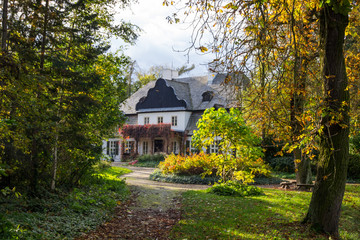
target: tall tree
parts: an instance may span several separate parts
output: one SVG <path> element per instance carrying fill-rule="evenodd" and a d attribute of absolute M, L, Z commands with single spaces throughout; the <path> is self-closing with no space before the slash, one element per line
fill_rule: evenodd
<path fill-rule="evenodd" d="M 344 48 L 345 30 L 348 24 L 348 14 L 350 10 L 350 1 L 324 1 L 320 10 L 320 31 L 322 70 L 322 74 L 324 85 L 324 102 L 323 117 L 321 121 L 322 128 L 320 132 L 320 153 L 316 181 L 306 220 L 315 228 L 333 235 L 339 237 L 338 227 L 343 196 L 344 195 L 347 172 L 349 149 L 349 98 L 347 74 L 346 73 L 344 55 Z"/>
<path fill-rule="evenodd" d="M 214 37 L 214 41 L 206 46 L 200 43 L 199 50 L 203 52 L 209 49 L 218 54 L 215 62 L 229 70 L 238 70 L 250 71 L 253 81 L 258 76 L 260 83 L 254 87 L 258 94 L 252 103 L 266 96 L 267 101 L 259 101 L 267 104 L 260 107 L 255 105 L 255 118 L 278 131 L 282 131 L 279 127 L 283 121 L 288 136 L 293 136 L 292 149 L 297 149 L 303 144 L 317 137 L 313 133 L 318 132 L 320 139 L 318 143 L 320 152 L 318 170 L 314 191 L 306 220 L 319 230 L 327 232 L 337 237 L 340 209 L 345 187 L 348 150 L 349 119 L 348 115 L 349 101 L 343 49 L 344 37 L 350 6 L 350 0 L 318 0 L 298 1 L 293 0 L 257 1 L 198 1 L 186 0 L 187 14 L 194 12 L 198 21 L 196 33 L 203 37 L 205 31 L 209 31 Z M 318 98 L 320 105 L 311 101 L 317 94 L 316 75 L 308 71 L 317 67 L 316 55 L 308 54 L 312 50 L 305 45 L 314 46 L 313 39 L 320 39 L 320 46 L 318 50 L 312 48 L 316 53 L 320 49 L 321 56 L 322 82 L 324 89 L 324 95 Z M 305 85 L 305 76 L 313 77 L 311 89 Z M 320 26 L 320 35 L 316 35 L 316 21 Z M 259 34 L 266 26 L 268 30 L 266 36 Z M 284 113 L 283 117 L 273 118 L 274 113 L 278 115 Z M 280 104 L 282 97 L 285 101 L 291 104 Z M 266 11 L 266 17 L 258 17 Z M 266 66 L 262 65 L 264 59 L 267 59 Z M 284 111 L 282 106 L 291 106 Z M 307 101 L 306 110 L 303 102 Z M 311 121 L 317 124 L 318 128 L 311 123 Z M 263 58 L 257 62 L 258 56 Z M 310 91 L 305 95 L 305 90 Z M 271 94 L 277 92 L 281 94 Z"/>
<path fill-rule="evenodd" d="M 8 12 L 8 0 L 3 0 L 2 13 L 2 28 L 1 43 L 1 47 L 2 51 L 6 51 L 7 32 L 7 28 Z"/>
<path fill-rule="evenodd" d="M 8 54 L 0 56 L 1 71 L 0 78 L 3 84 L 0 89 L 0 147 L 6 150 L 0 154 L 0 163 L 4 163 L 13 169 L 6 182 L 1 179 L 0 183 L 29 189 L 36 195 L 39 184 L 54 187 L 58 184 L 74 184 L 89 170 L 92 164 L 100 159 L 101 151 L 101 140 L 110 134 L 124 119 L 118 108 L 118 103 L 124 99 L 126 83 L 124 77 L 129 60 L 120 51 L 117 56 L 105 53 L 109 48 L 110 36 L 121 37 L 126 42 L 131 43 L 137 38 L 137 28 L 131 24 L 121 21 L 118 26 L 114 21 L 114 7 L 124 7 L 131 2 L 127 0 L 93 0 L 77 1 L 55 0 L 26 0 L 11 2 L 8 7 L 8 25 L 7 44 Z"/>

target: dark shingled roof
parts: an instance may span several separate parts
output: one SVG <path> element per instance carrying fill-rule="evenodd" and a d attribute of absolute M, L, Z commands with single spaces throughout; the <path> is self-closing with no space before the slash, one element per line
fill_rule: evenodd
<path fill-rule="evenodd" d="M 170 80 L 165 80 L 167 86 L 173 88 L 176 96 L 179 100 L 184 100 L 186 103 L 186 110 L 191 111 L 199 111 L 216 106 L 223 106 L 227 108 L 234 107 L 236 106 L 236 95 L 231 85 L 222 85 L 226 77 L 226 74 L 218 74 L 213 77 L 204 76 L 206 77 L 196 77 L 178 78 Z M 119 108 L 126 114 L 137 114 L 136 105 L 140 99 L 147 96 L 150 89 L 155 87 L 156 82 L 160 80 L 150 82 L 135 93 L 122 104 Z M 214 92 L 214 97 L 209 101 L 202 101 L 202 95 L 206 92 Z M 167 111 L 171 111 L 171 109 L 163 109 Z M 159 109 L 154 109 L 154 111 L 159 111 Z"/>
<path fill-rule="evenodd" d="M 198 121 L 201 117 L 203 113 L 202 111 L 200 112 L 193 112 L 190 117 L 187 125 L 185 130 L 188 131 L 188 135 L 193 135 L 193 131 L 198 129 L 196 125 Z"/>

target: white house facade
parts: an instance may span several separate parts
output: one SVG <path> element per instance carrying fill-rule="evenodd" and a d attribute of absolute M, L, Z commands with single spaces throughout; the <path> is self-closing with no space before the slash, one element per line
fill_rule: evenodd
<path fill-rule="evenodd" d="M 124 102 L 120 107 L 127 117 L 126 123 L 119 131 L 121 137 L 109 139 L 103 143 L 103 153 L 113 160 L 118 161 L 135 158 L 136 156 L 145 154 L 164 153 L 186 154 L 195 150 L 191 144 L 191 137 L 196 127 L 196 123 L 201 117 L 205 109 L 213 107 L 217 108 L 222 107 L 226 108 L 237 107 L 237 97 L 240 89 L 248 83 L 247 78 L 243 75 L 238 75 L 235 77 L 224 74 L 218 74 L 211 77 L 199 77 L 177 78 L 166 79 L 162 78 L 149 83 L 140 89 Z M 216 152 L 216 146 L 208 148 L 210 152 Z M 236 83 L 237 90 L 233 87 Z M 226 79 L 228 84 L 224 85 Z"/>

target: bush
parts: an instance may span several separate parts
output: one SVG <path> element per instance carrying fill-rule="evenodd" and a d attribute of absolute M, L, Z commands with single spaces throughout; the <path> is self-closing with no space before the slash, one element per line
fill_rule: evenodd
<path fill-rule="evenodd" d="M 152 155 L 146 154 L 144 155 L 138 156 L 136 160 L 129 163 L 129 165 L 140 167 L 151 167 L 155 168 L 158 167 L 159 163 L 165 159 L 165 155 L 163 154 L 156 154 Z"/>
<path fill-rule="evenodd" d="M 167 157 L 164 161 L 159 164 L 159 168 L 161 169 L 163 174 L 189 175 L 197 175 L 210 176 L 217 172 L 216 164 L 218 157 L 216 154 L 212 154 L 198 153 L 200 154 L 195 154 L 187 156 L 176 155 L 172 154 Z"/>
<path fill-rule="evenodd" d="M 221 154 L 208 154 L 201 153 L 188 156 L 181 156 L 169 155 L 165 160 L 158 165 L 164 175 L 172 174 L 179 175 L 201 175 L 202 177 L 209 176 L 219 176 L 224 181 L 235 179 L 244 183 L 249 183 L 253 182 L 254 177 L 258 175 L 267 175 L 269 171 L 268 166 L 266 166 L 260 157 L 256 160 L 252 159 L 235 157 L 231 155 Z"/>
<path fill-rule="evenodd" d="M 360 179 L 360 155 L 356 154 L 350 154 L 349 158 L 348 173 L 348 178 L 351 179 Z"/>
<path fill-rule="evenodd" d="M 106 169 L 111 167 L 111 163 L 108 161 L 102 161 L 98 162 L 98 163 L 94 165 L 94 170 L 101 170 Z"/>
<path fill-rule="evenodd" d="M 295 171 L 294 162 L 293 157 L 275 157 L 277 158 L 273 158 L 269 159 L 269 164 L 271 168 L 275 171 L 280 172 L 294 173 Z"/>
<path fill-rule="evenodd" d="M 350 153 L 353 154 L 360 154 L 360 134 L 355 136 L 354 136 L 350 138 Z"/>
<path fill-rule="evenodd" d="M 165 155 L 161 154 L 156 154 L 152 155 L 146 154 L 144 155 L 142 155 L 137 158 L 138 162 L 142 163 L 145 162 L 159 162 L 164 161 L 165 157 Z"/>
<path fill-rule="evenodd" d="M 150 180 L 162 182 L 176 183 L 185 184 L 200 184 L 205 185 L 214 184 L 214 183 L 219 181 L 219 178 L 215 176 L 213 177 L 210 176 L 206 177 L 202 177 L 198 175 L 186 176 L 182 175 L 182 176 L 171 174 L 166 175 L 161 172 L 161 170 L 156 170 L 149 176 Z"/>
<path fill-rule="evenodd" d="M 254 196 L 263 194 L 263 193 L 262 189 L 254 186 L 249 186 L 238 182 L 230 181 L 225 182 L 227 183 L 222 183 L 216 184 L 212 187 L 207 190 L 208 193 L 212 193 L 217 195 L 226 196 L 244 197 L 245 196 Z"/>

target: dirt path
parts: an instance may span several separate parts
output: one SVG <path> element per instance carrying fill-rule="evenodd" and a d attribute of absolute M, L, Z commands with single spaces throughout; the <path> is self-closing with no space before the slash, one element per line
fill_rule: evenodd
<path fill-rule="evenodd" d="M 171 228 L 180 220 L 181 215 L 180 211 L 181 197 L 181 192 L 189 190 L 197 190 L 209 188 L 205 185 L 176 184 L 157 182 L 149 180 L 149 175 L 155 170 L 152 168 L 144 168 L 124 166 L 117 164 L 112 165 L 130 168 L 133 172 L 122 176 L 130 187 L 132 194 L 129 200 L 125 203 L 117 207 L 114 218 L 108 222 L 100 226 L 94 231 L 80 237 L 79 239 L 143 239 L 168 239 Z"/>

